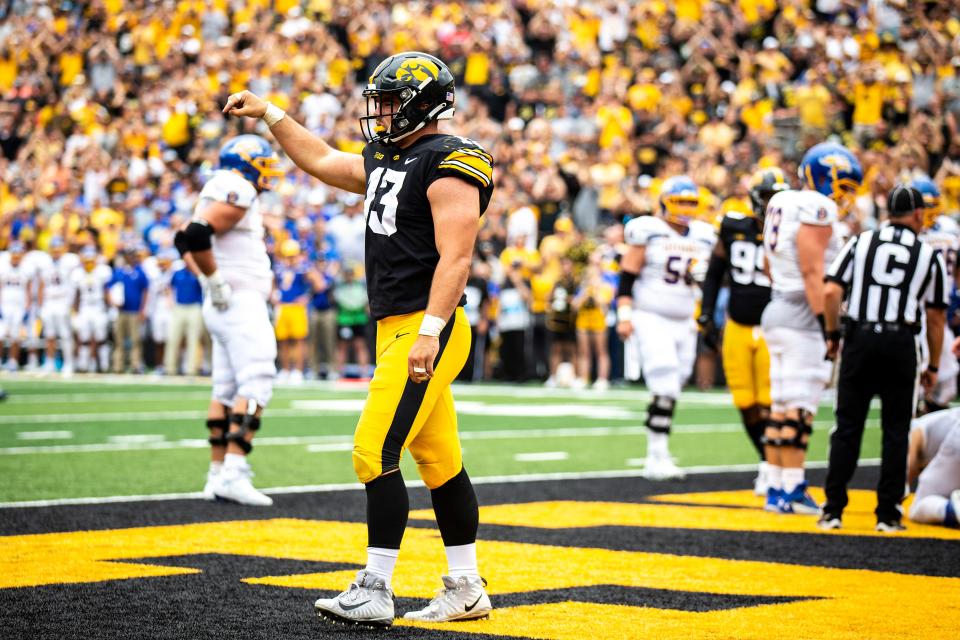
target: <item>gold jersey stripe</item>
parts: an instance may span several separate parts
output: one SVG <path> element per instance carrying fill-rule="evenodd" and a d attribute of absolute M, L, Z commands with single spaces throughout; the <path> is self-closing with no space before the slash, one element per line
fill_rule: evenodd
<path fill-rule="evenodd" d="M 457 161 L 463 162 L 484 173 L 488 178 L 492 178 L 492 158 L 487 154 L 481 151 L 470 149 L 459 149 L 449 154 L 442 162 Z"/>
<path fill-rule="evenodd" d="M 438 165 L 438 169 L 454 169 L 470 176 L 480 181 L 485 186 L 489 186 L 491 182 L 490 173 L 485 172 L 459 160 L 447 160 Z"/>

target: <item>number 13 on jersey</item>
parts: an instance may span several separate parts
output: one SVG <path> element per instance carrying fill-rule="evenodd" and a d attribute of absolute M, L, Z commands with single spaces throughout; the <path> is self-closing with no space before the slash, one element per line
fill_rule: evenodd
<path fill-rule="evenodd" d="M 396 220 L 399 202 L 398 196 L 408 173 L 378 166 L 371 173 L 368 180 L 368 186 L 365 199 L 365 214 L 368 225 L 373 232 L 382 235 L 391 236 L 397 231 Z M 382 207 L 382 212 L 377 212 L 378 207 Z"/>

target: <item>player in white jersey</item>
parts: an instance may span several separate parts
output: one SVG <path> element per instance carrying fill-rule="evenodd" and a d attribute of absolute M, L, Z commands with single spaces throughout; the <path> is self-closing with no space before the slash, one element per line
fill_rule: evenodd
<path fill-rule="evenodd" d="M 924 195 L 924 228 L 919 238 L 943 254 L 951 284 L 955 285 L 958 281 L 957 261 L 960 250 L 960 226 L 953 219 L 942 214 L 943 209 L 940 190 L 929 177 L 924 176 L 913 180 L 910 184 Z M 929 412 L 938 411 L 945 408 L 956 397 L 957 377 L 960 372 L 957 357 L 946 348 L 942 350 L 938 370 L 937 382 L 924 399 L 924 409 Z M 955 337 L 949 323 L 945 324 L 943 344 L 948 345 L 952 343 Z M 924 361 L 928 359 L 925 339 L 921 339 Z"/>
<path fill-rule="evenodd" d="M 55 361 L 59 338 L 63 364 L 62 372 L 65 376 L 74 372 L 74 350 L 73 329 L 71 325 L 71 314 L 75 293 L 71 279 L 73 271 L 80 267 L 80 261 L 77 255 L 67 252 L 63 238 L 53 236 L 49 245 L 49 253 L 38 264 L 39 277 L 38 298 L 43 335 L 46 340 L 46 356 L 43 367 L 44 371 L 51 372 L 55 371 Z"/>
<path fill-rule="evenodd" d="M 911 426 L 908 454 L 908 485 L 919 478 L 916 493 L 909 509 L 909 517 L 913 522 L 960 527 L 960 505 L 960 407 L 929 413 L 915 420 Z"/>
<path fill-rule="evenodd" d="M 279 161 L 266 139 L 253 135 L 242 135 L 229 140 L 220 150 L 219 167 L 201 191 L 193 220 L 175 235 L 176 247 L 201 273 L 205 288 L 203 311 L 204 320 L 213 340 L 213 392 L 206 424 L 210 431 L 211 463 L 204 494 L 209 500 L 218 498 L 250 505 L 269 506 L 273 500 L 255 489 L 250 482 L 251 472 L 246 457 L 251 451 L 254 434 L 260 427 L 261 414 L 272 395 L 277 347 L 267 308 L 273 277 L 263 238 L 264 233 L 258 200 L 259 193 L 270 188 L 273 180 L 281 174 L 277 166 Z"/>
<path fill-rule="evenodd" d="M 626 342 L 626 348 L 638 349 L 645 382 L 653 397 L 648 409 L 647 426 L 647 455 L 643 474 L 650 479 L 682 478 L 683 473 L 674 463 L 669 453 L 668 440 L 677 400 L 684 383 L 691 374 L 695 358 L 697 329 L 694 317 L 700 289 L 693 275 L 694 271 L 705 273 L 715 239 L 712 226 L 695 219 L 700 202 L 698 187 L 687 176 L 676 176 L 665 181 L 661 192 L 659 216 L 642 216 L 627 223 L 624 232 L 629 249 L 622 259 L 620 281 L 617 298 L 617 332 Z"/>
<path fill-rule="evenodd" d="M 164 373 L 162 365 L 164 361 L 165 350 L 172 313 L 173 297 L 170 285 L 175 263 L 179 257 L 175 249 L 160 249 L 157 255 L 148 264 L 147 259 L 142 263 L 149 282 L 145 311 L 150 324 L 150 331 L 152 340 L 155 346 L 155 352 L 156 374 Z"/>
<path fill-rule="evenodd" d="M 825 360 L 826 350 L 823 331 L 823 279 L 825 268 L 840 250 L 849 231 L 840 219 L 850 207 L 862 177 L 862 168 L 855 156 L 842 145 L 822 142 L 808 150 L 801 161 L 799 172 L 804 189 L 783 191 L 774 195 L 768 203 L 764 228 L 764 249 L 772 283 L 772 297 L 763 314 L 762 327 L 770 353 L 771 415 L 764 437 L 770 483 L 765 508 L 773 512 L 816 514 L 820 508 L 809 494 L 804 472 L 804 461 L 814 418 L 831 371 L 831 364 Z"/>
<path fill-rule="evenodd" d="M 71 272 L 70 283 L 75 296 L 74 307 L 76 312 L 73 321 L 73 327 L 78 341 L 77 354 L 77 367 L 79 371 L 95 372 L 99 361 L 100 372 L 109 371 L 109 349 L 106 343 L 108 328 L 108 315 L 106 289 L 113 276 L 112 267 L 102 262 L 94 246 L 85 246 L 80 253 L 81 268 L 75 269 Z"/>
<path fill-rule="evenodd" d="M 26 249 L 22 243 L 14 241 L 5 256 L 0 257 L 0 349 L 4 340 L 8 342 L 8 358 L 5 365 L 8 370 L 15 371 L 19 368 L 19 361 L 22 343 L 25 337 L 28 311 L 33 303 L 33 271 L 25 259 Z"/>

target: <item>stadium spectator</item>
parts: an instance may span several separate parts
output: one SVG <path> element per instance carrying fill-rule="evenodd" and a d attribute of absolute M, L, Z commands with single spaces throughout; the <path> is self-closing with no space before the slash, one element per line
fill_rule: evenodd
<path fill-rule="evenodd" d="M 310 306 L 310 324 L 308 345 L 310 365 L 314 375 L 327 379 L 335 379 L 338 374 L 336 370 L 337 312 L 333 301 L 335 294 L 334 288 L 335 278 L 323 254 L 318 254 L 311 268 L 307 271 L 306 277 L 311 289 Z"/>
<path fill-rule="evenodd" d="M 565 382 L 569 384 L 573 381 L 564 381 L 558 373 L 561 364 L 573 365 L 577 357 L 576 312 L 574 305 L 574 299 L 579 288 L 574 270 L 574 262 L 569 256 L 563 256 L 560 260 L 560 274 L 552 290 L 547 311 L 546 326 L 548 330 L 550 343 L 549 376 L 544 386 L 553 388 Z"/>
<path fill-rule="evenodd" d="M 169 375 L 175 375 L 181 370 L 179 363 L 184 362 L 183 374 L 192 376 L 197 374 L 201 358 L 201 341 L 203 332 L 202 305 L 202 289 L 196 276 L 182 261 L 174 270 L 170 278 L 170 286 L 173 292 L 173 306 L 171 313 L 164 363 L 164 371 Z M 181 346 L 185 352 L 185 356 L 181 357 Z"/>
<path fill-rule="evenodd" d="M 498 298 L 498 311 L 497 324 L 500 341 L 499 353 L 502 379 L 513 382 L 522 382 L 528 378 L 527 341 L 531 326 L 531 316 L 529 308 L 531 297 L 529 283 L 524 276 L 524 263 L 518 256 L 506 266 L 506 277 L 500 287 Z"/>
<path fill-rule="evenodd" d="M 609 389 L 610 365 L 610 357 L 607 342 L 607 314 L 614 297 L 615 291 L 610 284 L 603 279 L 600 264 L 599 255 L 595 253 L 585 271 L 580 287 L 571 303 L 576 312 L 575 324 L 578 356 L 578 383 L 585 386 L 591 380 L 594 363 L 596 367 L 596 376 L 593 388 L 599 390 Z"/>
<path fill-rule="evenodd" d="M 275 268 L 275 302 L 278 306 L 275 323 L 276 334 L 279 347 L 280 367 L 277 380 L 297 384 L 303 382 L 305 363 L 305 342 L 309 328 L 308 310 L 309 292 L 309 284 L 307 276 L 309 265 L 305 264 L 301 256 L 299 243 L 291 238 L 282 243 L 279 254 L 280 262 Z"/>
<path fill-rule="evenodd" d="M 149 282 L 142 267 L 139 253 L 133 246 L 123 251 L 124 264 L 115 270 L 112 279 L 107 285 L 110 290 L 111 300 L 118 310 L 117 317 L 114 324 L 114 346 L 112 360 L 112 370 L 116 373 L 124 373 L 128 349 L 127 344 L 129 340 L 129 367 L 136 373 L 143 373 L 142 343 L 143 339 L 143 322 L 146 316 L 146 305 Z"/>
<path fill-rule="evenodd" d="M 337 323 L 339 340 L 338 347 L 338 369 L 341 376 L 350 374 L 354 377 L 364 377 L 368 375 L 370 358 L 366 332 L 369 321 L 369 312 L 366 285 L 359 275 L 362 270 L 362 265 L 346 262 L 340 274 L 341 278 L 335 285 L 336 292 L 335 299 L 337 310 Z"/>

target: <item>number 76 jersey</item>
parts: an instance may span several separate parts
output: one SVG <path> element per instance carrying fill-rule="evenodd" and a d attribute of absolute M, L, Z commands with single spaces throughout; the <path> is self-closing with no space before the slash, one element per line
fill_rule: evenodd
<path fill-rule="evenodd" d="M 691 221 L 685 234 L 679 233 L 661 218 L 653 216 L 641 216 L 628 222 L 624 230 L 625 240 L 628 245 L 645 247 L 644 263 L 633 289 L 634 308 L 669 318 L 678 319 L 692 319 L 700 296 L 700 288 L 691 275 L 695 267 L 706 269 L 715 240 L 713 226 L 697 220 Z"/>
<path fill-rule="evenodd" d="M 478 188 L 480 215 L 485 211 L 493 190 L 493 159 L 478 144 L 468 139 L 446 134 L 430 134 L 419 138 L 408 147 L 402 148 L 373 143 L 364 148 L 363 155 L 367 184 L 364 212 L 367 221 L 365 255 L 367 286 L 371 313 L 376 320 L 426 309 L 431 285 L 439 259 L 431 206 L 427 193 L 428 188 L 439 178 L 454 177 Z"/>

